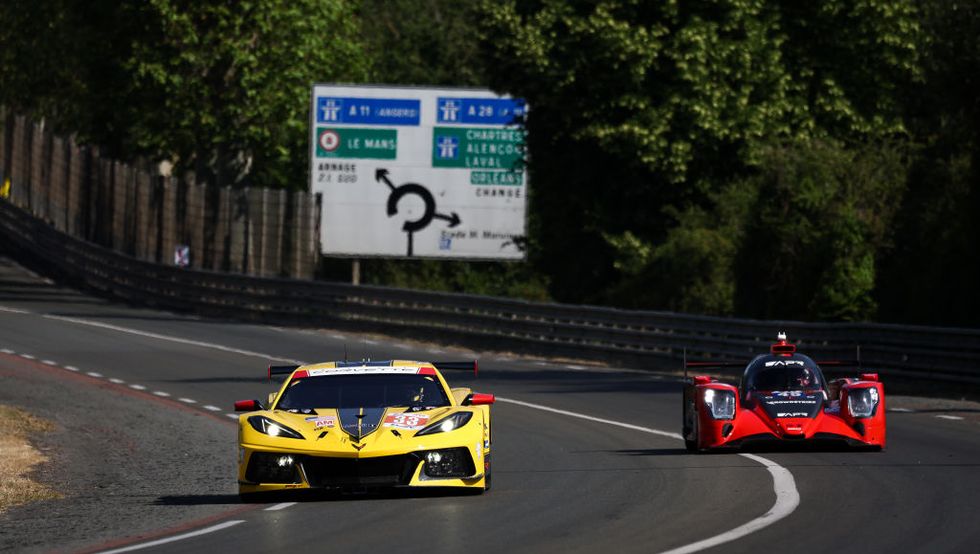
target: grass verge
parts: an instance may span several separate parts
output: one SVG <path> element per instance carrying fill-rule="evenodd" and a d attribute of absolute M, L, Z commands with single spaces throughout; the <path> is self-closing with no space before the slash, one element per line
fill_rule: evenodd
<path fill-rule="evenodd" d="M 0 514 L 11 507 L 20 504 L 61 497 L 56 491 L 40 483 L 34 481 L 28 477 L 32 469 L 48 459 L 30 444 L 29 438 L 40 433 L 53 431 L 54 426 L 51 422 L 34 416 L 20 409 L 0 404 L 0 420 L 5 422 L 5 433 L 0 436 Z"/>

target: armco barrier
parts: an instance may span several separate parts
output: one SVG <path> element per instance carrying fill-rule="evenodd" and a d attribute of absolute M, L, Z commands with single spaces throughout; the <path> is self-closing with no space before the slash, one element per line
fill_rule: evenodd
<path fill-rule="evenodd" d="M 0 200 L 0 241 L 19 256 L 28 256 L 63 278 L 117 298 L 163 308 L 245 320 L 372 331 L 432 340 L 453 341 L 475 348 L 512 349 L 529 354 L 615 362 L 646 369 L 679 369 L 685 356 L 689 359 L 743 360 L 766 349 L 778 330 L 785 330 L 808 353 L 818 358 L 861 358 L 864 366 L 890 376 L 980 384 L 980 330 L 862 323 L 814 323 L 736 319 L 658 312 L 530 302 L 512 299 L 309 281 L 250 277 L 233 274 L 190 270 L 145 262 L 66 235 L 7 202 Z"/>

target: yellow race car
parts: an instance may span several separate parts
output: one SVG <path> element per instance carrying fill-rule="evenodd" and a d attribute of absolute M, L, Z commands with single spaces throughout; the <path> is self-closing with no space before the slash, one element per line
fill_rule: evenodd
<path fill-rule="evenodd" d="M 491 487 L 491 406 L 494 395 L 474 393 L 468 388 L 450 388 L 438 369 L 477 368 L 476 363 L 436 363 L 396 360 L 379 362 L 331 362 L 297 366 L 269 366 L 269 377 L 289 374 L 281 388 L 269 396 L 267 409 L 257 400 L 237 401 L 234 410 L 246 413 L 239 416 L 239 444 L 238 469 L 239 494 L 246 500 L 260 499 L 264 492 L 298 489 L 330 489 L 353 490 L 394 487 L 460 487 L 484 491 Z"/>

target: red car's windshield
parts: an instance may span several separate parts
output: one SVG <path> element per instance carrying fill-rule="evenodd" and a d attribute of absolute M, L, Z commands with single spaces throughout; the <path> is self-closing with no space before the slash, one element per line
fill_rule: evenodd
<path fill-rule="evenodd" d="M 820 390 L 825 389 L 825 384 L 820 367 L 808 357 L 800 354 L 795 354 L 788 357 L 784 356 L 768 355 L 761 356 L 752 361 L 746 369 L 743 379 L 743 385 L 747 391 Z"/>

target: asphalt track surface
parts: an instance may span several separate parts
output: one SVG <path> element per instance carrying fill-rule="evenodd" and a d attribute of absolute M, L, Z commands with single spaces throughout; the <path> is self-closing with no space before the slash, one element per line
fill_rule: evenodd
<path fill-rule="evenodd" d="M 889 413 L 888 448 L 882 453 L 835 451 L 754 452 L 755 457 L 732 454 L 691 455 L 674 435 L 679 431 L 680 383 L 674 379 L 626 369 L 600 368 L 523 358 L 519 353 L 474 353 L 434 342 L 426 344 L 328 330 L 296 330 L 208 320 L 105 302 L 47 281 L 0 257 L 0 402 L 18 405 L 58 422 L 59 432 L 35 439 L 51 460 L 37 475 L 65 492 L 65 498 L 14 509 L 0 516 L 0 551 L 271 552 L 446 552 L 450 551 L 575 552 L 660 552 L 681 548 L 710 552 L 977 552 L 980 541 L 980 427 L 974 417 L 955 421 L 928 410 Z M 480 357 L 480 377 L 463 372 L 448 374 L 449 382 L 505 398 L 494 406 L 493 490 L 483 495 L 435 494 L 368 494 L 286 498 L 269 504 L 241 505 L 235 493 L 236 426 L 229 414 L 234 400 L 265 397 L 275 387 L 264 379 L 266 364 L 341 359 L 346 348 L 350 358 L 446 360 Z M 779 485 L 765 461 L 789 473 L 792 491 L 774 492 Z M 758 529 L 735 539 L 730 533 L 753 521 Z M 699 550 L 698 542 L 719 535 L 723 544 Z"/>

